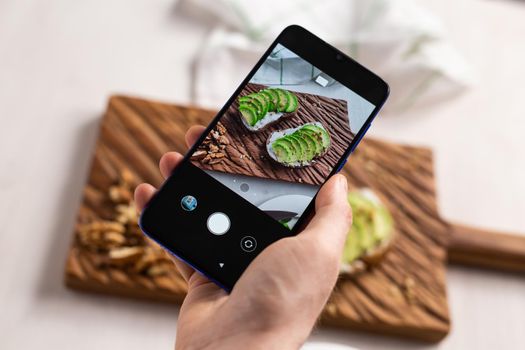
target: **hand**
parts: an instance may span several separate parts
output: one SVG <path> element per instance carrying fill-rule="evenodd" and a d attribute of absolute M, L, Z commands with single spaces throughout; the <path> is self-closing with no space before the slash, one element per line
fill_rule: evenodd
<path fill-rule="evenodd" d="M 177 326 L 176 349 L 240 349 L 296 349 L 302 345 L 310 333 L 337 280 L 342 251 L 351 223 L 352 215 L 347 199 L 347 184 L 344 175 L 334 175 L 319 191 L 315 205 L 316 214 L 305 229 L 298 236 L 281 239 L 262 251 L 244 272 L 229 295 L 208 279 L 180 260 L 174 259 L 175 265 L 188 283 L 188 292 L 181 308 Z M 160 159 L 160 171 L 166 178 L 183 158 L 180 153 L 168 152 Z M 135 200 L 140 211 L 150 199 L 156 189 L 148 184 L 140 184 L 135 191 Z M 186 134 L 186 143 L 191 146 L 205 129 L 201 126 L 193 126 Z"/>

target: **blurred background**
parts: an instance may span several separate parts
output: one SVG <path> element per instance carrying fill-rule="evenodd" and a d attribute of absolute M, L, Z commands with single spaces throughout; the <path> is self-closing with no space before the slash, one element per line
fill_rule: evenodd
<path fill-rule="evenodd" d="M 371 68 L 391 84 L 392 97 L 368 134 L 374 137 L 406 144 L 430 146 L 434 152 L 438 202 L 441 215 L 448 220 L 524 235 L 523 213 L 525 209 L 525 115 L 521 106 L 525 92 L 525 2 L 514 0 L 401 0 L 307 1 L 161 0 L 25 1 L 0 0 L 0 220 L 0 276 L 0 348 L 7 349 L 38 347 L 53 349 L 172 348 L 179 309 L 175 306 L 71 292 L 63 286 L 63 268 L 98 129 L 109 95 L 117 93 L 134 95 L 174 103 L 219 108 L 280 30 L 290 23 L 301 24 Z M 450 266 L 446 275 L 452 324 L 451 332 L 441 343 L 432 345 L 336 329 L 318 328 L 304 349 L 360 348 L 525 349 L 525 275 Z"/>

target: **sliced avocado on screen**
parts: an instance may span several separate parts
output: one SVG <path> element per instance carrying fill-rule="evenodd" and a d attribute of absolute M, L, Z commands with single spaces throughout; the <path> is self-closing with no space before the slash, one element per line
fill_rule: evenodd
<path fill-rule="evenodd" d="M 279 96 L 276 90 L 274 89 L 266 89 L 262 91 L 264 91 L 271 95 L 273 106 L 274 106 L 273 111 L 277 111 L 278 109 L 279 100 Z"/>
<path fill-rule="evenodd" d="M 305 156 L 303 160 L 304 161 L 308 161 L 312 159 L 317 155 L 316 150 L 317 148 L 315 142 L 312 142 L 312 140 L 307 138 L 298 131 L 298 132 L 295 133 L 295 136 L 299 138 L 301 142 L 304 146 L 305 152 Z"/>
<path fill-rule="evenodd" d="M 252 122 L 248 122 L 248 128 L 253 131 L 261 129 L 267 125 L 280 119 L 283 114 L 296 111 L 298 107 L 298 100 L 296 95 L 289 91 L 278 88 L 268 88 L 263 90 L 246 95 L 238 98 L 239 107 L 239 111 L 242 115 L 241 106 L 244 111 L 251 109 L 247 116 L 243 115 L 245 120 L 249 120 Z M 282 113 L 265 120 L 264 120 L 270 112 Z M 255 110 L 255 114 L 256 120 L 253 122 L 253 110 Z"/>
<path fill-rule="evenodd" d="M 301 146 L 299 142 L 295 138 L 291 138 L 289 135 L 284 138 L 284 139 L 289 141 L 291 143 L 292 153 L 289 161 L 290 163 L 298 161 L 299 155 L 301 151 Z"/>
<path fill-rule="evenodd" d="M 270 137 L 271 143 L 268 147 L 268 152 L 271 158 L 284 165 L 293 167 L 309 165 L 315 158 L 325 154 L 330 144 L 328 135 L 328 144 L 326 141 L 326 136 L 328 133 L 320 123 L 308 123 L 298 128 L 275 132 Z M 281 147 L 284 142 L 286 147 Z"/>
<path fill-rule="evenodd" d="M 252 96 L 253 100 L 255 100 L 259 102 L 261 107 L 261 112 L 258 119 L 260 120 L 261 119 L 268 113 L 268 104 L 265 97 L 262 95 L 258 93 L 257 93 Z"/>
<path fill-rule="evenodd" d="M 278 95 L 278 100 L 277 111 L 280 112 L 285 112 L 288 102 L 288 98 L 286 93 L 281 89 L 274 89 L 275 91 Z"/>
<path fill-rule="evenodd" d="M 274 99 L 274 95 L 267 90 L 263 90 L 259 93 L 261 94 L 267 99 L 268 105 L 268 109 L 269 111 L 273 111 L 276 109 L 275 104 L 273 101 Z"/>
<path fill-rule="evenodd" d="M 276 157 L 282 162 L 293 162 L 293 155 L 294 155 L 296 151 L 295 150 L 294 143 L 291 141 L 285 138 L 281 138 L 276 141 L 272 144 Z"/>
<path fill-rule="evenodd" d="M 289 225 L 289 221 L 290 223 L 291 219 L 282 219 L 278 221 L 280 222 L 278 223 L 280 223 L 285 227 L 289 229 L 291 229 Z"/>
<path fill-rule="evenodd" d="M 305 130 L 300 129 L 299 131 L 298 129 L 298 134 L 302 137 L 304 141 L 308 143 L 309 155 L 309 159 L 313 158 L 316 154 L 320 154 L 324 151 L 321 143 L 317 141 L 315 137 L 314 137 L 308 132 L 303 131 Z"/>
<path fill-rule="evenodd" d="M 240 99 L 239 104 L 239 106 L 246 105 L 250 106 L 255 109 L 258 114 L 260 112 L 262 107 L 259 103 L 258 101 L 254 101 L 251 97 L 244 97 L 242 101 Z"/>
<path fill-rule="evenodd" d="M 257 121 L 257 110 L 253 107 L 251 105 L 241 104 L 239 107 L 239 112 L 240 110 L 242 116 L 250 126 L 254 126 Z"/>
<path fill-rule="evenodd" d="M 317 133 L 321 135 L 323 147 L 327 148 L 330 144 L 330 137 L 327 131 L 323 128 L 318 125 L 314 124 L 308 124 L 304 126 L 305 129 L 310 130 Z"/>
<path fill-rule="evenodd" d="M 308 161 L 308 160 L 313 158 L 314 157 L 310 158 L 308 156 L 309 152 L 308 147 L 308 143 L 299 135 L 296 132 L 288 136 L 291 139 L 295 139 L 297 142 L 299 146 L 299 151 L 296 153 L 297 159 L 295 160 L 300 161 Z"/>
<path fill-rule="evenodd" d="M 264 115 L 264 111 L 265 107 L 261 102 L 259 99 L 250 96 L 246 96 L 241 99 L 239 99 L 240 105 L 253 105 L 255 108 L 257 112 L 257 118 L 259 119 L 263 117 Z"/>
<path fill-rule="evenodd" d="M 294 94 L 287 90 L 284 90 L 287 96 L 288 102 L 286 107 L 285 112 L 291 113 L 296 111 L 298 107 L 298 100 L 295 94 Z"/>
<path fill-rule="evenodd" d="M 285 162 L 289 162 L 293 153 L 291 150 L 283 145 L 278 143 L 273 145 L 273 148 L 275 155 L 280 161 Z"/>
<path fill-rule="evenodd" d="M 321 153 L 325 151 L 330 145 L 330 137 L 328 133 L 322 126 L 315 124 L 308 124 L 303 127 L 303 129 L 305 133 L 309 133 L 316 141 L 317 145 L 321 147 Z"/>

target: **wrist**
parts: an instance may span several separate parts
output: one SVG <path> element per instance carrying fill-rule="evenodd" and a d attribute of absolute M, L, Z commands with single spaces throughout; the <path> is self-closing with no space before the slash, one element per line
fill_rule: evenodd
<path fill-rule="evenodd" d="M 300 348 L 304 342 L 304 340 L 287 333 L 272 331 L 267 331 L 263 332 L 254 332 L 250 334 L 240 334 L 229 338 L 217 339 L 208 349 L 228 349 L 239 348 L 239 344 L 243 348 L 247 349 L 262 350 L 280 349 L 285 350 L 295 350 Z"/>

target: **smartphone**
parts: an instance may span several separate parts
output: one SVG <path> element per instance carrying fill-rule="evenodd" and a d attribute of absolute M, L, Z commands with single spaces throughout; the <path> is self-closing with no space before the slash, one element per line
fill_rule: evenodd
<path fill-rule="evenodd" d="M 154 196 L 140 216 L 140 226 L 144 233 L 174 255 L 187 263 L 229 292 L 249 264 L 265 248 L 280 239 L 297 234 L 313 213 L 315 196 L 325 181 L 340 170 L 367 130 L 389 94 L 389 87 L 382 79 L 349 57 L 300 26 L 292 25 L 283 30 L 212 121 L 202 135 Z"/>

